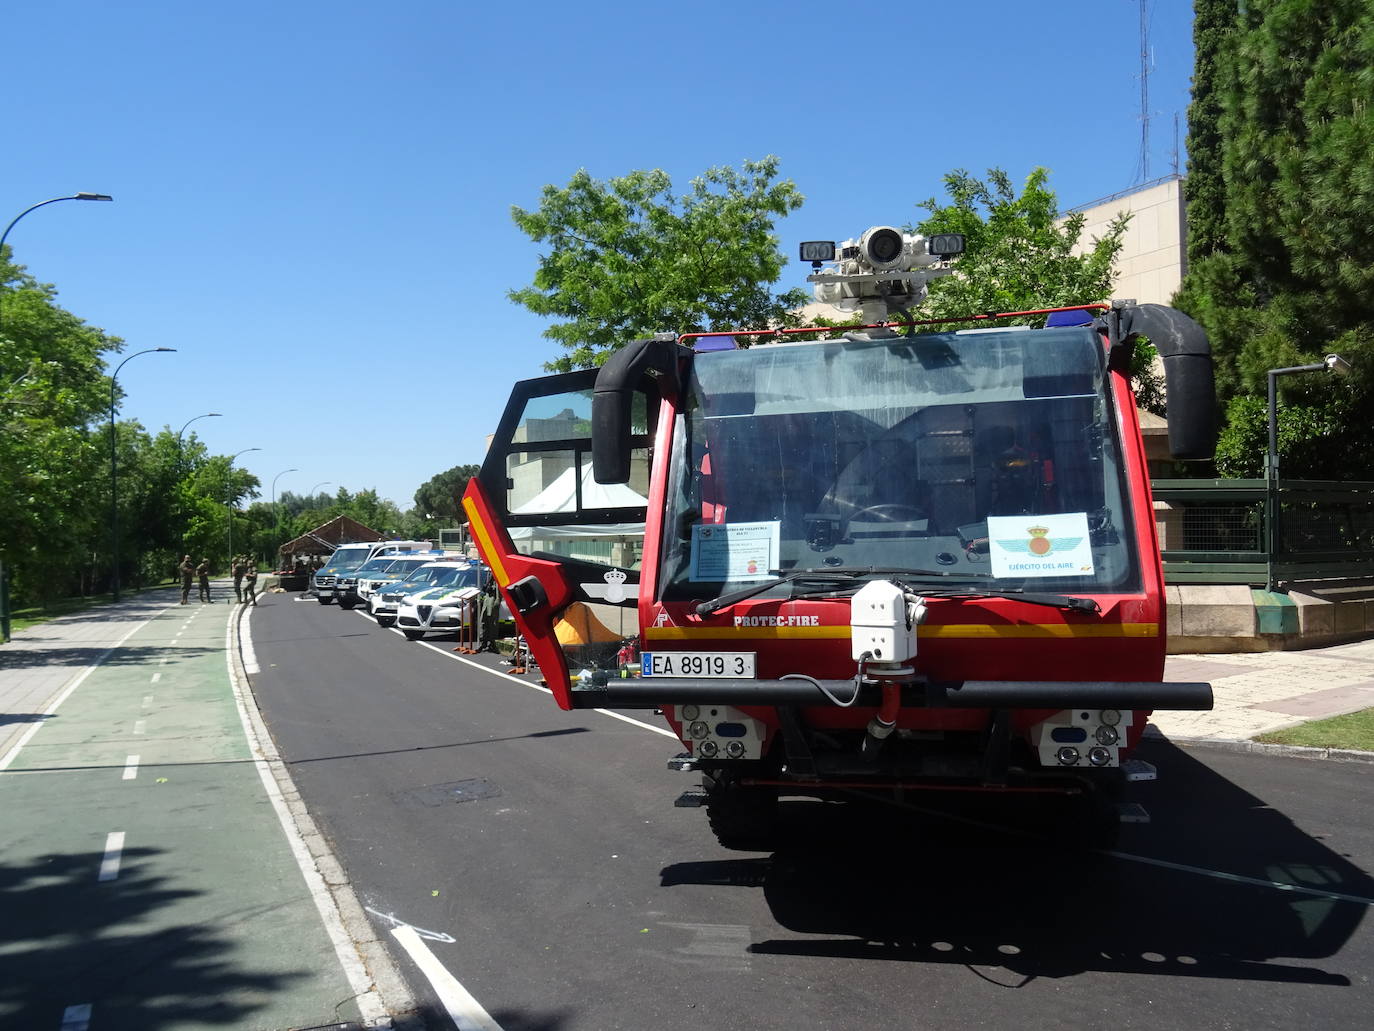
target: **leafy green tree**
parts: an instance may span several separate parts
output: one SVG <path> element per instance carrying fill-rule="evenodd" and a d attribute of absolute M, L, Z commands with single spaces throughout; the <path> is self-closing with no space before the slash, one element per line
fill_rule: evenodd
<path fill-rule="evenodd" d="M 966 252 L 958 261 L 956 273 L 931 282 L 929 296 L 918 312 L 921 318 L 943 318 L 961 315 L 1068 306 L 1109 299 L 1114 275 L 1113 269 L 1129 216 L 1124 214 L 1111 222 L 1106 234 L 1085 249 L 1080 246 L 1085 217 L 1081 212 L 1061 217 L 1055 193 L 1048 187 L 1049 172 L 1039 167 L 1029 175 L 1019 197 L 1008 175 L 1002 169 L 991 169 L 983 180 L 959 168 L 943 177 L 948 203 L 931 198 L 918 205 L 931 213 L 914 228 L 922 234 L 961 233 L 966 237 Z M 1025 322 L 1043 323 L 1043 317 L 1036 317 Z"/>
<path fill-rule="evenodd" d="M 1329 447 L 1330 434 L 1344 427 L 1369 425 L 1374 416 L 1374 236 L 1367 231 L 1374 214 L 1374 120 L 1370 117 L 1374 60 L 1374 8 L 1358 0 L 1249 0 L 1243 5 L 1198 5 L 1199 28 L 1215 43 L 1199 49 L 1195 81 L 1215 87 L 1215 102 L 1190 109 L 1190 175 L 1203 174 L 1201 197 L 1190 181 L 1190 267 L 1174 303 L 1197 318 L 1212 339 L 1222 400 L 1243 397 L 1264 405 L 1268 369 L 1312 363 L 1328 352 L 1339 352 L 1356 368 L 1353 377 L 1335 384 L 1322 377 L 1281 377 L 1280 450 L 1283 468 L 1319 478 L 1374 478 L 1374 445 L 1365 434 L 1341 434 L 1342 447 Z M 1219 451 L 1219 468 L 1243 468 L 1242 451 L 1254 442 L 1253 404 L 1231 404 Z M 1224 196 L 1219 202 L 1206 192 L 1219 160 Z M 1215 232 L 1218 211 L 1225 233 Z"/>
<path fill-rule="evenodd" d="M 479 472 L 480 466 L 476 464 L 462 464 L 437 474 L 418 488 L 414 495 L 414 511 L 420 520 L 433 525 L 434 529 L 456 527 L 467 521 L 461 509 L 461 497 L 469 480 Z"/>
<path fill-rule="evenodd" d="M 610 353 L 632 340 L 659 332 L 685 332 L 792 324 L 790 313 L 807 301 L 804 290 L 775 293 L 769 288 L 779 280 L 787 259 L 779 252 L 773 225 L 804 202 L 792 180 L 777 181 L 779 160 L 771 155 L 760 161 L 745 161 L 740 170 L 715 166 L 691 181 L 689 193 L 675 197 L 669 175 L 662 170 L 638 171 L 602 182 L 580 169 L 565 187 L 545 186 L 537 210 L 512 208 L 513 221 L 533 241 L 546 245 L 532 285 L 509 292 L 510 299 L 535 313 L 559 319 L 543 333 L 568 352 L 545 364 L 551 372 L 600 365 Z"/>
<path fill-rule="evenodd" d="M 11 572 L 15 597 L 42 602 L 93 585 L 101 557 L 109 554 L 101 531 L 108 507 L 108 436 L 98 429 L 110 395 L 101 352 L 119 347 L 120 341 L 88 325 L 56 303 L 56 289 L 37 282 L 20 266 L 10 262 L 8 247 L 0 257 L 0 558 Z"/>
<path fill-rule="evenodd" d="M 1218 62 L 1230 37 L 1236 29 L 1239 0 L 1194 0 L 1195 15 L 1193 33 L 1195 64 L 1191 102 L 1188 111 L 1188 169 L 1186 183 L 1187 213 L 1187 251 L 1189 263 L 1193 264 L 1225 248 L 1225 218 L 1226 196 L 1222 165 L 1222 138 L 1220 124 L 1226 87 L 1219 80 Z"/>

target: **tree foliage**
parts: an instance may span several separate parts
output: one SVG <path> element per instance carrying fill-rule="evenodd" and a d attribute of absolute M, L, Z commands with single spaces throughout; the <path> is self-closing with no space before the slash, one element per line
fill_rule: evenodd
<path fill-rule="evenodd" d="M 469 480 L 479 472 L 481 466 L 474 464 L 462 464 L 437 474 L 418 488 L 414 495 L 414 511 L 420 519 L 433 525 L 435 529 L 456 527 L 467 521 L 461 507 L 461 497 Z"/>
<path fill-rule="evenodd" d="M 774 233 L 775 221 L 801 206 L 803 198 L 791 180 L 776 181 L 779 159 L 771 156 L 759 161 L 745 161 L 740 170 L 715 166 L 691 181 L 688 193 L 674 196 L 671 179 L 663 170 L 637 171 L 602 182 L 580 169 L 565 187 L 545 186 L 537 209 L 512 208 L 515 224 L 536 243 L 545 244 L 532 285 L 509 292 L 510 299 L 537 314 L 558 319 L 543 334 L 568 352 L 545 364 L 551 372 L 600 365 L 610 353 L 634 339 L 660 332 L 686 332 L 789 324 L 791 311 L 806 303 L 805 291 L 772 292 L 786 262 Z"/>
<path fill-rule="evenodd" d="M 948 204 L 932 197 L 918 205 L 931 213 L 914 227 L 920 234 L 961 233 L 966 237 L 966 252 L 958 261 L 956 274 L 933 281 L 920 317 L 931 318 L 1065 306 L 1101 301 L 1109 298 L 1114 275 L 1113 268 L 1129 216 L 1124 215 L 1111 222 L 1107 234 L 1084 245 L 1081 239 L 1086 216 L 1079 212 L 1062 217 L 1046 170 L 1038 167 L 1028 176 L 1019 197 L 1008 175 L 1002 169 L 991 169 L 983 180 L 959 168 L 943 177 Z"/>
<path fill-rule="evenodd" d="M 1268 369 L 1312 363 L 1328 352 L 1341 353 L 1356 369 L 1354 377 L 1337 382 L 1306 376 L 1280 378 L 1284 402 L 1279 441 L 1285 469 L 1294 469 L 1305 445 L 1343 427 L 1368 425 L 1374 415 L 1374 236 L 1367 230 L 1374 216 L 1374 8 L 1357 0 L 1248 0 L 1246 4 L 1199 3 L 1197 29 L 1209 43 L 1198 49 L 1195 81 L 1214 89 L 1189 111 L 1190 176 L 1202 175 L 1198 188 L 1189 182 L 1190 267 L 1174 303 L 1202 322 L 1212 341 L 1222 401 L 1243 396 L 1264 405 Z M 1342 448 L 1314 447 L 1301 467 L 1308 476 L 1374 479 L 1374 445 L 1362 434 L 1344 434 Z M 1219 451 L 1219 468 L 1246 466 L 1239 456 L 1253 439 L 1252 404 L 1228 404 L 1229 421 Z M 1210 194 L 1207 184 L 1220 174 L 1221 197 Z"/>

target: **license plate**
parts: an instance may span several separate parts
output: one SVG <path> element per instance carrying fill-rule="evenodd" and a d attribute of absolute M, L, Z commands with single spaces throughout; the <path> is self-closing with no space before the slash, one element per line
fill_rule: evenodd
<path fill-rule="evenodd" d="M 641 653 L 641 674 L 645 677 L 685 677 L 715 679 L 751 679 L 755 677 L 755 652 L 697 652 L 661 651 Z"/>

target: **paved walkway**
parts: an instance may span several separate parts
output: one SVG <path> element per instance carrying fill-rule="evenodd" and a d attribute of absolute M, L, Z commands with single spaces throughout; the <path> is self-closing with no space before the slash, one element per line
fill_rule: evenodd
<path fill-rule="evenodd" d="M 381 1022 L 380 1009 L 351 944 L 331 925 L 326 892 L 297 861 L 304 848 L 287 836 L 277 812 L 284 805 L 245 725 L 229 651 L 231 607 L 224 603 L 179 605 L 176 590 L 163 588 L 34 627 L 0 648 L 0 913 L 0 966 L 0 1026 L 58 1031 L 207 1031 L 212 1028 L 281 1028 Z"/>
<path fill-rule="evenodd" d="M 1251 653 L 1170 656 L 1166 663 L 1166 681 L 1207 681 L 1213 685 L 1214 708 L 1207 712 L 1156 712 L 1150 720 L 1162 733 L 1174 740 L 1196 739 L 1238 741 L 1304 722 L 1374 708 L 1374 640 L 1309 650 Z"/>

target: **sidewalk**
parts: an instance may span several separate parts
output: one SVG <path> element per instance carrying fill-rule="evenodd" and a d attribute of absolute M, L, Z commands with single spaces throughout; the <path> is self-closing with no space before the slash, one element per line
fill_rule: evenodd
<path fill-rule="evenodd" d="M 6 913 L 0 936 L 7 974 L 0 988 L 0 1026 L 29 1028 L 99 1027 L 104 1031 L 201 1031 L 214 1027 L 388 1026 L 375 988 L 332 912 L 317 872 L 300 865 L 306 848 L 284 832 L 279 785 L 272 784 L 240 693 L 245 681 L 233 659 L 232 607 L 222 584 L 213 592 L 219 603 L 180 605 L 177 588 L 158 589 L 31 628 L 0 648 L 0 909 Z"/>

